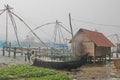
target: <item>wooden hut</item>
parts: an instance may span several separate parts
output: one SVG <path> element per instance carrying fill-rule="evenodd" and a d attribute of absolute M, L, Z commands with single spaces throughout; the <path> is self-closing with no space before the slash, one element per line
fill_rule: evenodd
<path fill-rule="evenodd" d="M 111 47 L 112 47 L 114 46 L 111 41 L 110 41 L 101 33 L 94 31 L 92 31 L 84 29 L 80 29 L 73 38 L 70 42 L 72 45 L 73 51 L 75 54 L 75 56 L 80 56 L 84 54 L 89 53 L 89 57 L 93 59 L 94 59 L 94 62 L 96 58 L 105 57 L 107 56 L 105 55 L 110 55 L 111 51 Z"/>

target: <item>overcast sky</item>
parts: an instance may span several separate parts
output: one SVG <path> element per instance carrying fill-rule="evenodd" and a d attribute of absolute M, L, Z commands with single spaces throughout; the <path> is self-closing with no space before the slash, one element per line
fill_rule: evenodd
<path fill-rule="evenodd" d="M 120 34 L 120 26 L 113 26 L 95 25 L 98 24 L 113 25 L 120 25 L 120 0 L 0 0 L 0 9 L 4 9 L 4 5 L 8 4 L 12 7 L 14 8 L 14 12 L 25 20 L 31 27 L 33 29 L 38 26 L 43 24 L 51 22 L 55 22 L 57 20 L 61 22 L 65 26 L 69 29 L 69 22 L 68 13 L 71 13 L 73 29 L 75 34 L 78 29 L 83 28 L 93 30 L 97 29 L 100 32 L 104 34 L 106 35 L 104 36 L 108 36 L 115 33 Z M 22 39 L 24 39 L 26 35 L 29 31 L 25 26 L 16 19 L 18 23 L 17 25 L 19 28 L 19 37 Z M 4 14 L 0 16 L 0 34 L 5 35 L 5 14 Z M 9 29 L 10 27 L 9 35 L 15 34 L 14 33 L 10 25 Z M 49 25 L 52 26 L 47 28 L 49 29 L 44 31 L 47 31 L 44 33 L 46 33 L 51 31 L 51 27 L 55 25 Z M 87 23 L 84 22 L 90 22 L 95 23 L 97 24 L 93 24 Z M 35 32 L 41 37 L 42 35 L 39 34 L 39 32 Z M 13 38 L 13 35 L 12 37 L 9 38 Z M 68 35 L 67 32 L 66 34 Z M 81 22 L 82 20 L 83 22 Z"/>

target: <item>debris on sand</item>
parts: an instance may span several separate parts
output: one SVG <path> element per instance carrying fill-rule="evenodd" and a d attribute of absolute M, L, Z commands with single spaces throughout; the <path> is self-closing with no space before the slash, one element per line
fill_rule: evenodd
<path fill-rule="evenodd" d="M 108 66 L 104 65 L 104 66 L 99 65 L 95 66 L 96 65 L 89 66 L 85 66 L 80 68 L 76 70 L 74 70 L 70 72 L 66 71 L 61 71 L 64 73 L 65 73 L 70 76 L 74 78 L 74 80 L 119 80 L 120 78 L 120 70 L 115 68 L 113 65 L 113 62 L 112 65 Z"/>
<path fill-rule="evenodd" d="M 120 59 L 115 59 L 114 62 L 114 66 L 117 68 L 115 69 L 120 69 Z"/>

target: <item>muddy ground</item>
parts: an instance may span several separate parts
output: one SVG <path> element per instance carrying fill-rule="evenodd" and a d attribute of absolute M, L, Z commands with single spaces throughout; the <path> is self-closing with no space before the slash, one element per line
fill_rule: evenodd
<path fill-rule="evenodd" d="M 63 72 L 71 77 L 75 78 L 73 79 L 76 80 L 120 80 L 120 70 L 116 69 L 113 64 L 113 62 L 109 62 L 111 63 L 107 62 L 107 64 L 101 64 L 103 65 L 98 64 L 92 65 L 94 64 L 87 65 L 75 70 L 70 71 L 72 72 L 66 71 L 61 71 L 59 72 Z"/>

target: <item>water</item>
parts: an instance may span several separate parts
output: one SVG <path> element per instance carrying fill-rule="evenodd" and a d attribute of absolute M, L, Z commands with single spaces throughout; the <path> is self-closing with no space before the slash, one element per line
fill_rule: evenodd
<path fill-rule="evenodd" d="M 2 51 L 0 51 L 0 63 L 11 64 L 9 65 L 14 64 L 21 64 L 28 63 L 28 60 L 26 63 L 25 59 L 25 55 L 21 55 L 21 53 L 16 53 L 16 58 L 14 59 L 12 51 L 9 58 L 8 56 L 8 52 L 5 52 L 5 56 L 4 57 Z"/>

